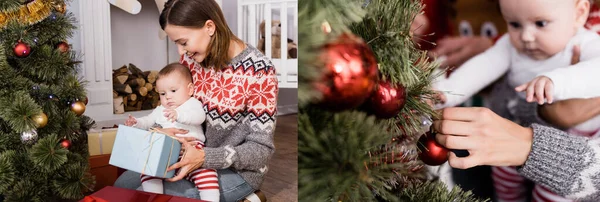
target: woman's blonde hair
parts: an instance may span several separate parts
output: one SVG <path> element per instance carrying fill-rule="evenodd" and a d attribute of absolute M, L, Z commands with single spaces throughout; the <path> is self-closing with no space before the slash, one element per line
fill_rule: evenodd
<path fill-rule="evenodd" d="M 234 35 L 228 26 L 219 5 L 213 0 L 168 0 L 160 16 L 159 21 L 161 28 L 164 30 L 167 24 L 192 28 L 203 28 L 206 23 L 206 21 L 211 20 L 214 22 L 216 30 L 209 43 L 207 56 L 201 64 L 205 67 L 212 67 L 219 69 L 224 68 L 232 58 L 229 57 L 228 52 L 231 40 L 238 42 L 243 42 Z"/>

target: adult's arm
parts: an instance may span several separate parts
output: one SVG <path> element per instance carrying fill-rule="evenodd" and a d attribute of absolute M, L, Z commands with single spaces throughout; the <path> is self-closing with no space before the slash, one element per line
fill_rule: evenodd
<path fill-rule="evenodd" d="M 533 124 L 533 141 L 530 153 L 522 167 L 518 170 L 522 175 L 538 184 L 543 185 L 561 196 L 580 201 L 599 201 L 600 199 L 600 165 L 600 139 L 590 139 L 574 135 L 570 135 L 563 131 L 554 128 Z"/>
<path fill-rule="evenodd" d="M 537 119 L 542 119 L 547 122 L 557 127 L 562 128 L 569 128 L 573 127 L 590 119 L 600 114 L 600 98 L 596 98 L 582 99 L 573 99 L 556 102 L 552 104 L 537 106 L 537 110 L 535 110 L 536 106 L 531 107 L 536 111 L 531 112 L 535 116 L 542 117 Z"/>
<path fill-rule="evenodd" d="M 519 170 L 525 177 L 550 189 L 560 195 L 573 199 L 584 201 L 598 201 L 600 197 L 600 167 L 600 139 L 589 139 L 578 136 L 570 135 L 561 130 L 535 124 L 530 127 L 523 127 L 497 115 L 487 108 L 475 108 L 456 107 L 443 109 L 440 120 L 434 121 L 433 127 L 438 133 L 435 138 L 439 143 L 450 149 L 465 149 L 469 151 L 469 157 L 457 157 L 452 151 L 449 156 L 449 164 L 453 167 L 465 169 L 479 165 L 504 166 L 522 166 Z"/>

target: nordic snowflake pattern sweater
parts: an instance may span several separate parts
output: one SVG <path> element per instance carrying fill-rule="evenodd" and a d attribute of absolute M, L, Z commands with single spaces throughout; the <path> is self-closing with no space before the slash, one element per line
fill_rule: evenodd
<path fill-rule="evenodd" d="M 600 8 L 598 4 L 592 3 L 590 7 L 590 9 L 587 21 L 586 22 L 585 27 L 595 32 L 600 33 Z"/>
<path fill-rule="evenodd" d="M 570 135 L 564 131 L 543 125 L 549 125 L 539 115 L 537 109 L 537 103 L 530 103 L 518 98 L 513 88 L 508 85 L 506 79 L 502 79 L 500 82 L 496 83 L 492 92 L 492 110 L 504 117 L 520 123 L 525 126 L 529 126 L 533 128 L 533 142 L 531 151 L 525 163 L 519 171 L 522 175 L 538 184 L 544 185 L 555 193 L 570 199 L 574 199 L 578 201 L 600 201 L 600 138 L 591 139 L 575 135 Z M 517 98 L 517 102 L 513 104 L 507 104 L 511 98 Z"/>
<path fill-rule="evenodd" d="M 252 46 L 248 46 L 238 55 L 231 60 L 227 67 L 220 70 L 203 67 L 187 56 L 182 56 L 181 63 L 189 67 L 192 73 L 195 89 L 195 97 L 204 104 L 204 109 L 207 115 L 206 122 L 206 127 L 205 161 L 202 168 L 220 169 L 231 168 L 238 173 L 255 189 L 259 188 L 268 169 L 267 165 L 274 151 L 273 134 L 275 128 L 278 85 L 275 68 L 269 59 Z"/>

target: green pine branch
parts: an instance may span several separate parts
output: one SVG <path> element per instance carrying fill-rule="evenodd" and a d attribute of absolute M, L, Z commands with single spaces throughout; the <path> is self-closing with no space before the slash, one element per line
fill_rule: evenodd
<path fill-rule="evenodd" d="M 38 114 L 42 111 L 40 106 L 31 98 L 27 92 L 22 91 L 12 92 L 15 94 L 9 95 L 4 95 L 7 97 L 0 98 L 0 105 L 3 106 L 0 110 L 0 119 L 6 120 L 10 127 L 18 133 L 29 131 L 36 128 L 35 122 L 30 118 L 33 116 Z"/>
<path fill-rule="evenodd" d="M 89 168 L 87 165 L 87 159 L 84 159 L 84 163 L 78 163 L 76 162 L 68 164 L 56 174 L 51 187 L 61 198 L 70 199 L 79 199 L 84 197 L 83 193 L 93 191 L 93 186 L 94 182 L 92 177 L 89 173 Z"/>
<path fill-rule="evenodd" d="M 64 82 L 65 77 L 65 73 L 70 72 L 75 73 L 75 67 L 70 62 L 72 59 L 70 54 L 61 53 L 59 50 L 52 45 L 43 45 L 31 50 L 31 54 L 25 58 L 14 59 L 16 66 L 13 67 L 17 72 L 37 83 L 58 84 Z"/>
<path fill-rule="evenodd" d="M 419 184 L 415 184 L 408 187 L 400 191 L 398 195 L 402 201 L 411 202 L 420 202 L 424 201 L 433 202 L 450 202 L 448 201 L 457 202 L 483 202 L 490 201 L 486 199 L 484 200 L 478 198 L 471 193 L 471 191 L 463 191 L 460 187 L 456 186 L 450 191 L 448 191 L 446 185 L 439 181 L 434 182 L 427 182 Z"/>
<path fill-rule="evenodd" d="M 39 183 L 35 182 L 28 177 L 18 181 L 12 188 L 12 190 L 9 190 L 5 196 L 5 201 L 32 202 L 41 202 L 50 201 L 51 198 L 44 196 L 51 196 L 43 189 L 40 190 L 40 187 L 45 185 L 47 183 Z M 32 191 L 36 189 L 38 191 Z"/>
<path fill-rule="evenodd" d="M 30 157 L 34 164 L 39 168 L 48 173 L 55 171 L 68 161 L 67 155 L 68 150 L 61 147 L 59 143 L 60 139 L 55 135 L 52 135 L 41 139 L 31 148 Z"/>
<path fill-rule="evenodd" d="M 24 146 L 21 141 L 20 138 L 21 133 L 16 133 L 11 130 L 8 130 L 11 128 L 5 120 L 0 119 L 0 153 L 11 150 L 24 150 Z"/>
<path fill-rule="evenodd" d="M 425 52 L 416 49 L 409 33 L 411 23 L 417 14 L 422 8 L 420 1 L 406 0 L 373 0 L 365 8 L 367 13 L 361 22 L 353 23 L 350 27 L 353 32 L 364 39 L 373 50 L 377 58 L 382 79 L 389 81 L 393 84 L 404 86 L 407 90 L 407 100 L 405 106 L 401 112 L 390 125 L 395 132 L 417 136 L 408 138 L 414 139 L 418 137 L 422 131 L 421 127 L 422 125 L 421 121 L 423 116 L 436 116 L 432 109 L 423 100 L 433 95 L 430 85 L 431 74 L 438 65 L 427 62 L 427 58 Z"/>
<path fill-rule="evenodd" d="M 365 112 L 350 111 L 332 114 L 318 109 L 308 109 L 299 115 L 299 133 L 302 134 L 299 138 L 299 197 L 307 201 L 339 200 L 348 201 L 374 201 L 376 195 L 390 201 L 398 200 L 391 191 L 394 186 L 389 180 L 396 178 L 399 171 L 413 177 L 417 175 L 423 176 L 423 173 L 411 172 L 416 164 L 406 163 L 401 162 L 403 157 L 394 156 L 390 154 L 391 150 L 378 154 L 374 154 L 381 150 L 380 146 L 389 142 L 394 135 L 390 133 L 387 126 L 372 116 L 367 116 Z M 389 157 L 398 159 L 395 163 L 380 163 L 381 159 Z M 412 152 L 401 150 L 393 150 L 412 154 L 416 159 L 414 147 Z"/>
<path fill-rule="evenodd" d="M 16 153 L 15 151 L 5 151 L 7 152 L 0 153 L 0 183 L 0 193 L 9 191 L 12 187 L 11 186 L 18 177 L 17 173 L 15 169 L 12 165 L 14 164 Z"/>
<path fill-rule="evenodd" d="M 9 11 L 15 10 L 16 9 L 23 4 L 23 0 L 4 0 L 0 1 L 0 12 Z"/>

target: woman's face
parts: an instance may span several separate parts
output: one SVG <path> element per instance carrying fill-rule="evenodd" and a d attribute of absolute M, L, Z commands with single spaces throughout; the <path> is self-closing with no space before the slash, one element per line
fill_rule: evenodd
<path fill-rule="evenodd" d="M 208 20 L 203 28 L 193 28 L 187 27 L 168 24 L 167 25 L 164 30 L 167 34 L 170 39 L 174 41 L 178 48 L 179 55 L 187 54 L 191 58 L 200 63 L 206 58 L 208 51 L 208 46 L 215 29 L 214 24 L 211 20 Z"/>

